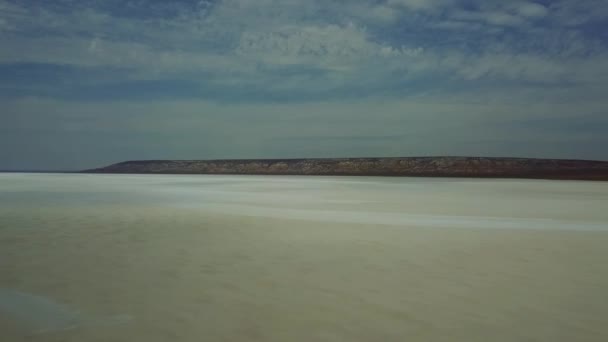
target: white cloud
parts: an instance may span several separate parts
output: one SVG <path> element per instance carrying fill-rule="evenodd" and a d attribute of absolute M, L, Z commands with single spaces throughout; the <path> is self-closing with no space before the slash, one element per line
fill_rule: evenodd
<path fill-rule="evenodd" d="M 388 0 L 387 3 L 393 6 L 401 6 L 411 10 L 422 11 L 428 11 L 437 10 L 441 8 L 449 5 L 454 2 L 451 0 Z"/>
<path fill-rule="evenodd" d="M 596 22 L 603 21 L 608 19 L 608 3 L 604 0 L 591 0 L 579 1 L 562 0 L 551 3 L 549 7 L 554 21 L 565 26 L 577 26 L 586 24 L 592 22 Z"/>
<path fill-rule="evenodd" d="M 366 62 L 371 58 L 391 58 L 407 56 L 414 56 L 420 53 L 421 49 L 396 48 L 392 46 L 371 41 L 367 32 L 363 29 L 351 23 L 345 26 L 332 25 L 322 26 L 288 26 L 279 28 L 271 32 L 244 32 L 237 49 L 237 53 L 245 58 L 251 58 L 259 60 L 270 65 L 293 65 L 298 64 L 309 65 L 336 70 L 349 70 L 358 63 Z"/>
<path fill-rule="evenodd" d="M 393 22 L 399 17 L 399 13 L 395 9 L 388 6 L 380 5 L 378 6 L 373 6 L 368 10 L 364 13 L 369 13 L 369 17 L 375 19 L 385 22 Z"/>
<path fill-rule="evenodd" d="M 355 58 L 372 53 L 374 46 L 368 41 L 366 31 L 351 24 L 343 27 L 338 25 L 316 26 L 293 26 L 281 27 L 271 32 L 244 32 L 237 51 L 243 55 L 266 53 L 277 54 L 282 57 L 304 57 L 308 56 L 315 57 L 333 56 L 343 58 Z"/>
<path fill-rule="evenodd" d="M 476 59 L 474 63 L 460 65 L 456 71 L 466 79 L 472 80 L 487 77 L 498 79 L 535 81 L 540 82 L 554 82 L 567 77 L 568 71 L 565 65 L 547 60 L 539 56 L 529 55 L 518 55 L 488 54 Z"/>
<path fill-rule="evenodd" d="M 529 18 L 540 18 L 545 17 L 548 13 L 548 9 L 544 6 L 540 4 L 536 3 L 528 2 L 519 2 L 521 3 L 514 2 L 512 5 L 517 13 L 522 16 Z"/>
<path fill-rule="evenodd" d="M 521 17 L 511 14 L 505 12 L 497 11 L 476 11 L 456 10 L 451 13 L 450 17 L 455 20 L 466 21 L 472 21 L 474 22 L 479 21 L 487 23 L 487 24 L 505 26 L 519 26 L 524 24 L 525 22 Z"/>
<path fill-rule="evenodd" d="M 480 8 L 473 10 L 465 10 L 456 8 L 449 12 L 449 19 L 473 22 L 482 22 L 491 25 L 517 27 L 526 25 L 533 21 L 543 18 L 548 14 L 548 9 L 540 4 L 524 1 L 515 1 L 517 2 L 495 3 L 481 3 Z"/>

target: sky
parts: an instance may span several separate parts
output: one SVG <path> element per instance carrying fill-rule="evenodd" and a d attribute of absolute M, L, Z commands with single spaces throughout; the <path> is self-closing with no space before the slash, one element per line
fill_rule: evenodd
<path fill-rule="evenodd" d="M 501 156 L 590 159 L 608 160 L 608 0 L 507 1 L 489 0 L 123 0 L 0 0 L 0 169 L 79 170 L 132 159 L 197 159 L 429 156 Z"/>

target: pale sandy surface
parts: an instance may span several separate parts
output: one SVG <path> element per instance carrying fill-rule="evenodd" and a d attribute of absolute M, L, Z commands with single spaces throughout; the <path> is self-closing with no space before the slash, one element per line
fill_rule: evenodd
<path fill-rule="evenodd" d="M 83 324 L 71 330 L 32 334 L 31 322 L 0 312 L 1 341 L 608 341 L 608 188 L 605 182 L 477 181 L 283 177 L 61 176 L 0 174 L 0 289 L 36 294 L 86 314 L 93 321 L 117 314 L 131 315 L 131 321 L 114 325 Z"/>

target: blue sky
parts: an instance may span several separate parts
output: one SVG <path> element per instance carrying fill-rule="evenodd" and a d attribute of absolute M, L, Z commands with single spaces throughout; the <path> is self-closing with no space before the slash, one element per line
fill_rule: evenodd
<path fill-rule="evenodd" d="M 442 155 L 476 155 L 608 159 L 608 101 L 605 94 L 608 87 L 608 1 L 379 0 L 291 0 L 113 1 L 86 0 L 0 1 L 0 169 L 74 169 L 92 167 L 128 159 L 270 158 Z"/>

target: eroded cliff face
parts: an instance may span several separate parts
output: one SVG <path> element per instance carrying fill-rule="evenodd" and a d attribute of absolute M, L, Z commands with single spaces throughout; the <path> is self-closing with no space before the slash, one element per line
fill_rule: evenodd
<path fill-rule="evenodd" d="M 413 176 L 474 177 L 537 178 L 564 179 L 608 180 L 608 162 L 575 160 L 504 158 L 452 157 L 412 157 L 408 158 L 355 158 L 333 159 L 284 159 L 262 160 L 166 160 L 128 161 L 84 172 L 103 173 L 150 173 L 173 174 L 246 174 L 269 175 L 350 175 L 373 176 Z"/>

